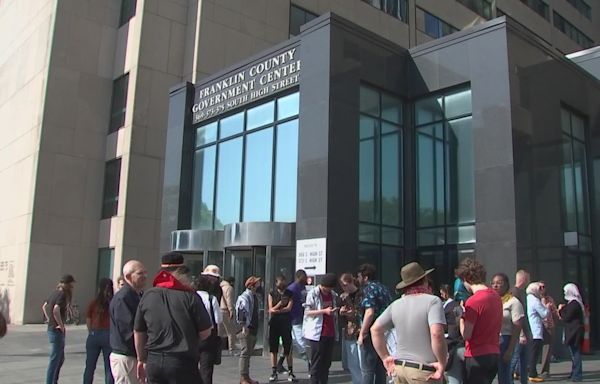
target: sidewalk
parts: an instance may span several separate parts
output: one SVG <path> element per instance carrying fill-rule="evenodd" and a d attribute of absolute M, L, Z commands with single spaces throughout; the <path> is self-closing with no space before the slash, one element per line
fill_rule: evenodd
<path fill-rule="evenodd" d="M 27 325 L 23 326 L 10 326 L 6 337 L 0 340 L 0 383 L 7 384 L 43 383 L 48 362 L 49 348 L 45 325 Z M 60 379 L 60 384 L 78 384 L 82 382 L 82 377 L 85 364 L 85 342 L 87 334 L 85 326 L 68 326 L 67 331 L 66 360 L 61 372 Z M 234 384 L 239 382 L 238 367 L 238 361 L 236 357 L 223 356 L 223 363 L 215 368 L 214 384 Z M 268 377 L 271 371 L 269 359 L 261 356 L 256 356 L 251 361 L 251 374 L 253 378 L 261 383 L 268 383 Z M 600 383 L 600 355 L 584 357 L 584 382 L 593 383 Z M 562 361 L 552 364 L 551 370 L 554 375 L 546 381 L 553 383 L 567 383 L 566 377 L 570 369 L 570 361 Z M 350 383 L 349 375 L 342 370 L 341 362 L 334 362 L 330 371 L 330 384 Z M 294 362 L 295 372 L 301 383 L 308 383 L 306 364 L 297 358 Z M 103 383 L 103 367 L 100 357 L 95 376 L 95 383 Z M 288 375 L 281 375 L 279 381 L 283 383 Z"/>

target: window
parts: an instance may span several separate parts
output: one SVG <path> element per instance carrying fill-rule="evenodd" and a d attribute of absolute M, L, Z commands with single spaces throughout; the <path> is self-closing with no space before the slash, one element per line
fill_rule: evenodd
<path fill-rule="evenodd" d="M 564 33 L 572 40 L 582 47 L 585 48 L 591 48 L 594 44 L 593 40 L 591 39 L 578 29 L 556 12 L 553 13 L 554 26 L 558 29 Z"/>
<path fill-rule="evenodd" d="M 520 1 L 524 3 L 530 8 L 545 19 L 549 21 L 550 20 L 549 9 L 548 5 L 543 1 L 541 0 L 522 0 Z"/>
<path fill-rule="evenodd" d="M 360 92 L 359 151 L 359 241 L 363 243 L 383 244 L 400 247 L 403 243 L 402 143 L 403 103 L 399 98 L 367 86 L 361 86 Z"/>
<path fill-rule="evenodd" d="M 96 280 L 96 287 L 102 278 L 107 278 L 112 279 L 112 275 L 114 263 L 114 248 L 99 248 L 98 259 L 97 271 Z"/>
<path fill-rule="evenodd" d="M 435 38 L 439 38 L 453 33 L 458 31 L 458 29 L 454 27 L 433 15 L 426 11 L 420 8 L 417 8 L 417 28 L 431 37 Z"/>
<path fill-rule="evenodd" d="M 475 243 L 474 174 L 473 151 L 473 136 L 471 112 L 471 90 L 462 90 L 420 100 L 415 104 L 416 122 L 417 190 L 417 242 L 418 246 Z"/>
<path fill-rule="evenodd" d="M 578 245 L 581 250 L 591 251 L 591 230 L 590 225 L 588 188 L 586 142 L 586 119 L 567 108 L 561 108 L 561 125 L 563 133 L 563 142 L 562 146 L 563 158 L 562 172 L 563 218 L 563 227 L 565 232 L 578 232 Z"/>
<path fill-rule="evenodd" d="M 591 20 L 592 17 L 591 12 L 591 8 L 585 1 L 581 0 L 568 0 L 566 1 L 579 11 L 578 12 L 587 18 Z"/>
<path fill-rule="evenodd" d="M 104 188 L 103 195 L 102 214 L 101 218 L 106 219 L 116 215 L 118 206 L 120 177 L 121 163 L 121 159 L 118 159 L 107 162 L 105 167 Z"/>
<path fill-rule="evenodd" d="M 121 10 L 120 14 L 119 27 L 123 26 L 125 24 L 134 16 L 135 16 L 136 10 L 136 0 L 122 0 L 121 3 Z"/>
<path fill-rule="evenodd" d="M 296 196 L 297 176 L 299 96 L 297 92 L 261 103 L 245 110 L 239 111 L 212 122 L 196 127 L 196 151 L 194 157 L 194 174 L 192 216 L 192 229 L 221 229 L 224 225 L 241 221 L 271 221 L 294 222 L 296 218 Z"/>
<path fill-rule="evenodd" d="M 109 133 L 115 132 L 124 126 L 127 100 L 128 82 L 129 74 L 126 74 L 113 81 L 113 89 L 111 107 L 111 112 L 109 128 Z"/>
<path fill-rule="evenodd" d="M 488 20 L 492 19 L 492 0 L 456 0 L 465 6 L 482 17 Z"/>
<path fill-rule="evenodd" d="M 296 6 L 292 4 L 290 7 L 290 22 L 289 33 L 290 37 L 300 35 L 300 27 L 306 23 L 314 19 L 319 15 L 316 14 Z"/>
<path fill-rule="evenodd" d="M 404 22 L 407 22 L 408 18 L 408 0 L 363 0 L 363 1 L 384 12 L 394 17 L 399 19 Z"/>

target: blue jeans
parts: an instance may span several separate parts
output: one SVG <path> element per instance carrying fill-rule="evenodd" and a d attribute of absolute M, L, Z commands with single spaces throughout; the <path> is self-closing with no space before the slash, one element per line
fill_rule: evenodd
<path fill-rule="evenodd" d="M 453 351 L 454 355 L 451 367 L 446 372 L 447 376 L 448 384 L 463 384 L 463 374 L 465 362 L 465 358 L 464 356 L 465 350 L 465 346 L 460 346 Z"/>
<path fill-rule="evenodd" d="M 360 356 L 362 376 L 362 384 L 386 384 L 387 373 L 382 361 L 379 357 L 373 346 L 371 338 L 368 337 L 363 340 L 363 344 L 360 348 Z"/>
<path fill-rule="evenodd" d="M 571 353 L 572 359 L 572 367 L 570 375 L 571 379 L 579 381 L 582 380 L 582 363 L 581 350 L 579 345 L 569 345 L 569 349 Z"/>
<path fill-rule="evenodd" d="M 521 384 L 528 384 L 528 351 L 529 347 L 525 344 L 517 343 L 514 349 L 510 365 L 510 374 L 516 371 L 519 375 Z"/>
<path fill-rule="evenodd" d="M 46 382 L 48 384 L 54 384 L 58 383 L 58 381 L 60 370 L 64 362 L 65 354 L 64 355 L 65 343 L 65 334 L 57 329 L 47 331 L 49 341 L 51 348 L 49 363 L 47 371 Z"/>
<path fill-rule="evenodd" d="M 508 363 L 504 361 L 503 357 L 507 350 L 509 346 L 511 337 L 510 335 L 500 335 L 500 356 L 498 364 L 498 384 L 512 384 L 513 380 L 511 376 L 511 372 L 510 368 L 512 360 Z"/>
<path fill-rule="evenodd" d="M 362 374 L 360 366 L 359 354 L 357 342 L 356 340 L 351 340 L 343 339 L 344 347 L 344 355 L 347 365 L 348 369 L 350 372 L 353 384 L 362 384 Z"/>
<path fill-rule="evenodd" d="M 92 384 L 95 370 L 100 351 L 103 355 L 105 376 L 105 384 L 113 384 L 114 380 L 111 371 L 109 358 L 111 351 L 109 336 L 109 330 L 96 330 L 94 331 L 90 331 L 86 342 L 86 364 L 84 372 L 83 381 L 84 384 Z"/>

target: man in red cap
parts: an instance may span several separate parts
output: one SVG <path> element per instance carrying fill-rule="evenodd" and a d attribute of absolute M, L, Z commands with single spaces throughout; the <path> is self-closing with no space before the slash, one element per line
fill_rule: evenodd
<path fill-rule="evenodd" d="M 258 309 L 259 303 L 256 294 L 257 289 L 261 286 L 261 277 L 251 276 L 245 282 L 246 290 L 239 296 L 236 302 L 236 320 L 242 327 L 240 335 L 241 352 L 239 361 L 240 377 L 240 384 L 257 384 L 258 382 L 250 378 L 249 371 L 250 358 L 252 355 L 256 341 L 258 329 Z"/>

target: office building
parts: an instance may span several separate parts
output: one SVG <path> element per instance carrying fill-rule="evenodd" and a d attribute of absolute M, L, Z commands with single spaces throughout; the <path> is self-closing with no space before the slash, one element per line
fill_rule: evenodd
<path fill-rule="evenodd" d="M 211 220 L 211 230 L 237 222 L 261 221 L 282 223 L 279 230 L 282 260 L 296 257 L 291 241 L 313 238 L 311 216 L 300 217 L 291 201 L 302 202 L 302 192 L 294 199 L 292 178 L 288 172 L 271 181 L 271 199 L 256 201 L 256 212 L 230 212 L 221 219 L 198 216 L 198 212 L 208 213 L 200 205 L 171 217 L 162 188 L 178 175 L 164 171 L 165 162 L 170 88 L 184 81 L 195 83 L 269 49 L 301 34 L 301 25 L 331 11 L 372 34 L 374 39 L 394 46 L 400 61 L 409 66 L 405 50 L 431 46 L 430 40 L 470 28 L 503 14 L 528 28 L 529 37 L 554 55 L 567 54 L 598 44 L 600 9 L 585 1 L 462 0 L 445 2 L 420 0 L 374 1 L 291 1 L 271 0 L 243 1 L 143 0 L 36 1 L 5 0 L 0 3 L 0 120 L 4 126 L 0 151 L 3 204 L 0 218 L 0 307 L 14 323 L 41 322 L 40 306 L 63 272 L 73 273 L 77 281 L 75 300 L 82 306 L 93 296 L 96 281 L 102 276 L 117 277 L 125 260 L 135 258 L 144 261 L 151 273 L 158 267 L 158 255 L 173 245 L 163 230 L 175 220 L 177 230 L 200 228 Z M 363 203 L 360 229 L 363 259 L 384 254 L 398 265 L 404 260 L 408 249 L 417 251 L 417 237 L 437 244 L 442 228 L 445 245 L 469 237 L 472 250 L 485 245 L 485 239 L 475 235 L 487 221 L 474 219 L 454 227 L 456 215 L 477 215 L 483 208 L 474 207 L 468 214 L 457 211 L 443 220 L 431 212 L 419 228 L 405 216 L 416 215 L 416 203 L 397 200 L 406 196 L 409 176 L 416 189 L 414 175 L 403 175 L 395 181 L 372 175 L 373 189 L 371 202 Z M 393 88 L 365 88 L 374 98 L 401 100 L 403 114 L 394 121 L 366 109 L 361 116 L 392 125 L 397 132 L 373 131 L 371 138 L 365 137 L 365 147 L 415 127 L 405 120 L 415 92 Z M 297 104 L 298 112 L 270 123 L 273 143 L 297 132 L 298 148 L 302 148 L 303 84 L 298 77 L 298 83 L 283 85 L 284 93 L 272 103 Z M 387 168 L 378 163 L 376 172 L 411 172 L 410 163 L 402 162 Z M 453 250 L 445 249 L 427 256 L 445 265 L 458 256 L 443 260 Z M 450 193 L 438 188 L 431 204 L 438 198 L 462 207 L 464 202 L 450 199 Z M 286 150 L 272 155 L 286 157 L 288 170 L 293 168 L 293 145 Z M 577 237 L 577 244 L 594 241 L 592 233 L 572 234 L 567 236 Z M 220 245 L 233 233 L 215 232 L 212 244 Z M 315 193 L 323 181 L 316 172 L 302 175 L 313 179 Z M 253 197 L 239 194 L 240 207 L 254 205 Z M 532 249 L 522 265 L 533 266 L 538 253 Z M 233 145 L 229 149 L 234 157 L 253 156 Z M 453 122 L 447 120 L 424 123 L 423 130 Z M 391 251 L 368 238 L 393 241 Z M 340 232 L 354 221 L 338 216 Z M 270 179 L 264 168 L 254 170 L 261 181 Z M 217 258 L 223 249 L 207 247 L 207 256 L 214 251 Z M 337 243 L 328 231 L 327 249 Z M 273 160 L 271 173 L 282 167 Z M 348 255 L 358 252 L 346 243 Z M 402 211 L 388 213 L 389 204 Z M 469 90 L 450 87 L 460 95 Z M 409 162 L 410 153 L 402 152 L 402 159 Z M 393 269 L 383 268 L 392 281 Z M 403 78 L 407 73 L 400 69 L 395 76 Z M 265 193 L 264 187 L 258 183 L 252 186 Z M 306 185 L 299 176 L 296 188 Z M 278 188 L 287 188 L 284 200 Z M 216 215 L 228 206 L 216 206 Z M 271 211 L 268 217 L 263 216 L 266 205 Z M 296 55 L 307 55 L 300 46 Z M 309 64 L 303 56 L 302 71 Z M 506 249 L 517 250 L 516 242 Z M 391 203 L 386 193 L 396 196 Z M 284 124 L 290 130 L 278 132 Z M 277 184 L 285 176 L 289 182 Z"/>

